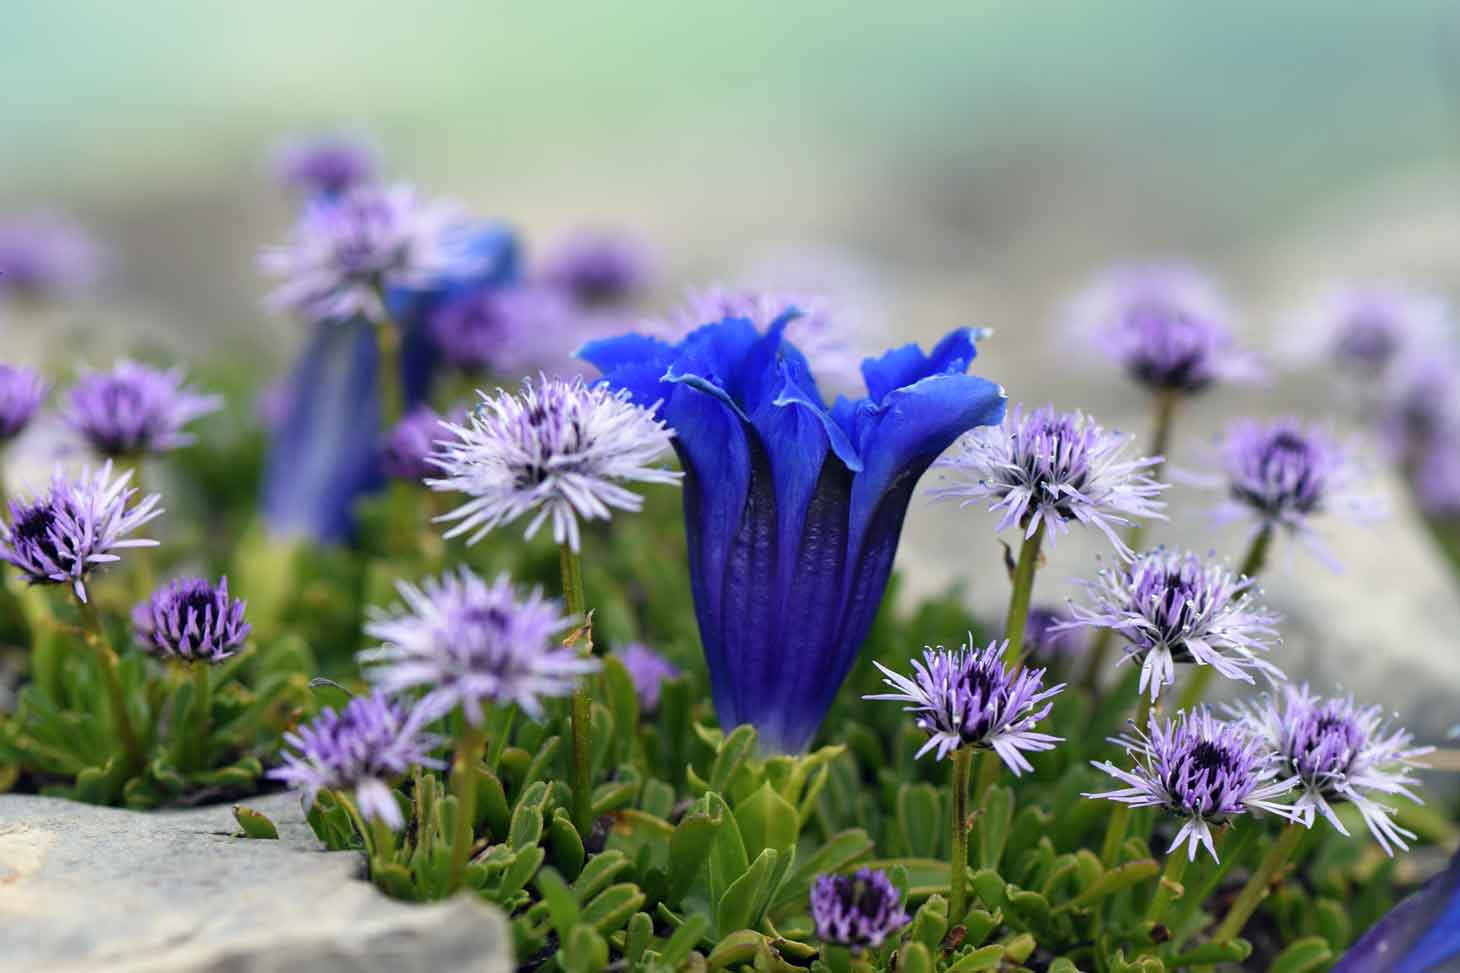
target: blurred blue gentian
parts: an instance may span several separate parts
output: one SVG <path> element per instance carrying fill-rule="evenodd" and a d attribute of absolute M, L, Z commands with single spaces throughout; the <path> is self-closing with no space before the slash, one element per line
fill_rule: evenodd
<path fill-rule="evenodd" d="M 997 384 L 964 374 L 975 356 L 975 331 L 950 332 L 928 355 L 912 344 L 863 363 L 868 396 L 826 406 L 805 357 L 782 334 L 799 312 L 789 306 L 761 334 L 749 318 L 731 315 L 697 329 L 677 345 L 635 334 L 589 343 L 578 354 L 601 370 L 610 386 L 629 390 L 636 403 L 659 406 L 685 470 L 685 513 L 693 595 L 719 720 L 724 728 L 750 722 L 768 749 L 795 753 L 809 744 L 855 659 L 884 594 L 908 504 L 920 475 L 959 435 L 976 426 L 1001 422 L 1006 402 Z"/>
<path fill-rule="evenodd" d="M 1359 939 L 1332 969 L 1332 973 L 1454 973 L 1460 969 L 1460 852 L 1451 859 L 1448 868 L 1394 908 Z"/>

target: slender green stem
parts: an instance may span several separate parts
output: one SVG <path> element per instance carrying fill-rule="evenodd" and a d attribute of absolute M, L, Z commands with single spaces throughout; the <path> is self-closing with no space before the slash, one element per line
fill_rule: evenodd
<path fill-rule="evenodd" d="M 1168 854 L 1164 870 L 1146 914 L 1147 921 L 1161 923 L 1169 906 L 1181 888 L 1181 881 L 1190 858 L 1179 849 L 1172 853 Z"/>
<path fill-rule="evenodd" d="M 581 836 L 586 838 L 593 824 L 591 766 L 591 701 L 587 691 L 581 683 L 573 691 L 570 704 L 573 806 L 572 811 L 573 821 Z M 564 598 L 567 611 L 576 623 L 582 620 L 585 610 L 580 557 L 567 543 L 560 545 L 560 563 Z"/>
<path fill-rule="evenodd" d="M 1251 578 L 1256 578 L 1265 567 L 1271 543 L 1273 532 L 1271 525 L 1264 525 L 1254 537 L 1250 546 L 1239 569 L 1239 574 Z"/>
<path fill-rule="evenodd" d="M 193 714 L 189 752 L 193 767 L 202 770 L 207 770 L 208 749 L 207 744 L 211 721 L 211 693 L 210 664 L 204 660 L 195 660 L 190 664 L 193 684 Z"/>
<path fill-rule="evenodd" d="M 133 724 L 124 689 L 121 682 L 118 658 L 109 641 L 102 621 L 93 603 L 77 601 L 88 641 L 97 657 L 111 712 L 114 730 L 123 747 L 130 771 L 138 771 L 144 766 L 145 758 L 136 730 Z"/>
<path fill-rule="evenodd" d="M 1202 702 L 1214 676 L 1215 669 L 1208 665 L 1193 665 L 1191 673 L 1178 699 L 1177 711 L 1189 710 Z M 1256 578 L 1265 565 L 1272 538 L 1272 528 L 1264 525 L 1254 537 L 1239 569 L 1239 574 L 1249 578 Z"/>
<path fill-rule="evenodd" d="M 1305 832 L 1304 828 L 1298 822 L 1289 822 L 1276 842 L 1272 844 L 1261 862 L 1239 894 L 1213 935 L 1213 941 L 1220 942 L 1236 938 L 1242 931 L 1248 920 L 1268 894 L 1274 879 L 1279 871 L 1295 851 Z"/>
<path fill-rule="evenodd" d="M 450 770 L 451 790 L 456 799 L 456 825 L 452 843 L 452 854 L 449 887 L 452 893 L 461 887 L 462 879 L 475 842 L 475 827 L 477 784 L 477 776 L 474 771 L 479 763 L 485 746 L 485 729 L 467 723 L 458 743 Z"/>
<path fill-rule="evenodd" d="M 401 339 L 400 328 L 390 315 L 384 287 L 376 289 L 381 311 L 377 320 L 373 322 L 377 349 L 377 381 L 381 396 L 383 429 L 387 432 L 392 429 L 401 416 L 403 411 L 399 362 Z"/>
<path fill-rule="evenodd" d="M 950 883 L 950 905 L 949 920 L 952 925 L 960 925 L 968 911 L 966 876 L 968 865 L 968 799 L 969 781 L 973 750 L 968 747 L 959 747 L 954 753 L 952 772 L 953 808 L 951 828 Z"/>
<path fill-rule="evenodd" d="M 1036 570 L 1045 529 L 1045 521 L 1041 519 L 1033 533 L 1027 535 L 1022 544 L 1014 574 L 1005 626 L 1005 637 L 1007 641 L 1004 657 L 1005 664 L 1011 667 L 1016 666 L 1023 655 L 1023 643 Z"/>
<path fill-rule="evenodd" d="M 1130 812 L 1129 806 L 1123 803 L 1117 803 L 1111 812 L 1102 844 L 1101 855 L 1102 864 L 1109 870 L 1119 864 L 1120 851 L 1127 835 Z"/>

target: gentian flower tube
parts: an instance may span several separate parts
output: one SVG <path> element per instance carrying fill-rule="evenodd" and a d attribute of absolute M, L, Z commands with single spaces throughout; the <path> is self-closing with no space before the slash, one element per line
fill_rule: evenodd
<path fill-rule="evenodd" d="M 675 434 L 673 443 L 684 468 L 685 512 L 692 590 L 717 713 L 723 727 L 752 723 L 768 749 L 797 753 L 810 742 L 856 657 L 884 594 L 909 500 L 922 473 L 957 437 L 973 427 L 1001 422 L 1006 398 L 998 384 L 964 374 L 975 355 L 975 332 L 965 328 L 950 333 L 929 354 L 910 344 L 862 364 L 869 395 L 856 401 L 841 397 L 828 409 L 803 354 L 783 334 L 799 312 L 787 306 L 762 333 L 748 317 L 728 316 L 699 328 L 675 345 L 636 333 L 590 343 L 578 354 L 604 372 L 606 384 L 657 410 Z"/>

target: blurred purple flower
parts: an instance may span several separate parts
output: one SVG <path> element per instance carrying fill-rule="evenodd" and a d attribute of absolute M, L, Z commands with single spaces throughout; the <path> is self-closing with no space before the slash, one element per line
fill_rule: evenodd
<path fill-rule="evenodd" d="M 1025 627 L 1025 647 L 1031 658 L 1049 664 L 1070 659 L 1083 653 L 1088 646 L 1088 641 L 1083 633 L 1067 624 L 1072 620 L 1068 612 L 1055 606 L 1042 605 L 1031 607 Z"/>
<path fill-rule="evenodd" d="M 636 238 L 622 233 L 596 230 L 585 230 L 570 235 L 553 246 L 544 257 L 540 276 L 544 282 L 570 295 L 579 304 L 588 307 L 617 306 L 636 300 L 651 286 L 655 273 L 654 260 L 646 245 Z"/>
<path fill-rule="evenodd" d="M 420 484 L 437 470 L 428 460 L 438 442 L 449 437 L 443 418 L 429 406 L 421 405 L 412 410 L 400 419 L 387 436 L 382 453 L 382 466 L 386 474 L 395 479 Z"/>
<path fill-rule="evenodd" d="M 876 948 L 911 920 L 903 907 L 901 896 L 884 871 L 864 867 L 851 874 L 824 874 L 817 877 L 810 893 L 810 907 L 818 938 L 828 943 L 850 947 L 854 952 Z"/>
<path fill-rule="evenodd" d="M 1099 529 L 1124 557 L 1131 553 L 1116 529 L 1130 524 L 1133 518 L 1160 517 L 1164 503 L 1156 499 L 1166 486 L 1153 480 L 1146 472 L 1160 462 L 1160 457 L 1122 458 L 1131 438 L 1105 429 L 1080 412 L 1058 413 L 1049 405 L 1027 413 L 1017 405 L 1000 426 L 979 427 L 958 440 L 949 453 L 935 463 L 945 484 L 928 491 L 935 500 L 958 500 L 962 507 L 989 499 L 989 510 L 1003 513 L 996 529 L 1018 526 L 1028 537 L 1043 522 L 1051 544 L 1074 523 Z"/>
<path fill-rule="evenodd" d="M 123 358 L 108 372 L 87 372 L 69 392 L 65 419 L 102 457 L 127 457 L 166 452 L 193 442 L 195 438 L 183 428 L 194 419 L 222 408 L 221 396 L 200 394 L 185 383 L 180 369 L 161 370 Z"/>
<path fill-rule="evenodd" d="M 46 495 L 9 501 L 10 520 L 0 528 L 0 559 L 16 567 L 32 585 L 71 583 L 79 600 L 87 602 L 86 577 L 100 565 L 120 561 L 117 550 L 158 545 L 155 540 L 128 538 L 131 533 L 160 515 L 158 494 L 147 495 L 131 506 L 127 506 L 139 491 L 128 486 L 131 470 L 114 478 L 111 460 L 94 473 L 88 470 L 72 481 L 57 470 Z"/>
<path fill-rule="evenodd" d="M 1376 282 L 1337 284 L 1294 324 L 1307 359 L 1327 360 L 1361 376 L 1377 377 L 1415 346 L 1431 344 L 1444 333 L 1449 312 L 1442 298 L 1395 284 Z"/>
<path fill-rule="evenodd" d="M 252 627 L 245 621 L 246 601 L 230 597 L 226 576 L 216 585 L 203 578 L 176 579 L 158 588 L 148 601 L 135 606 L 133 613 L 134 636 L 138 644 L 154 655 L 190 662 L 199 660 L 216 664 L 234 655 L 250 633 Z"/>
<path fill-rule="evenodd" d="M 103 259 L 100 249 L 90 235 L 74 223 L 50 214 L 32 214 L 0 219 L 0 298 L 9 297 L 41 301 L 70 296 L 93 285 L 102 272 Z"/>
<path fill-rule="evenodd" d="M 927 647 L 921 661 L 913 660 L 914 676 L 907 678 L 874 661 L 888 686 L 897 692 L 864 696 L 864 699 L 908 702 L 907 711 L 916 715 L 916 724 L 930 736 L 916 756 L 935 750 L 938 759 L 963 746 L 994 751 L 1016 776 L 1034 769 L 1022 753 L 1051 750 L 1060 739 L 1032 729 L 1049 714 L 1053 704 L 1046 702 L 1065 688 L 1063 684 L 1044 689 L 1044 669 L 1022 668 L 1012 675 L 1002 660 L 1005 646 L 993 641 L 983 651 L 973 648 L 972 635 L 959 651 Z"/>
<path fill-rule="evenodd" d="M 1428 517 L 1449 518 L 1460 516 L 1460 442 L 1448 435 L 1442 440 L 1433 442 L 1420 461 L 1413 477 L 1413 486 L 1416 498 L 1423 513 Z"/>
<path fill-rule="evenodd" d="M 418 709 L 409 712 L 403 704 L 377 692 L 352 698 L 342 710 L 325 709 L 310 724 L 284 735 L 289 749 L 283 753 L 284 764 L 270 771 L 268 776 L 302 792 L 306 808 L 313 804 L 320 791 L 352 789 L 359 811 L 366 820 L 379 820 L 396 831 L 405 826 L 404 817 L 391 791 L 391 783 L 417 766 L 439 770 L 445 765 L 429 755 L 443 741 L 421 729 L 428 721 Z"/>
<path fill-rule="evenodd" d="M 361 184 L 373 182 L 379 169 L 374 147 L 364 139 L 340 133 L 291 138 L 277 146 L 272 157 L 272 169 L 277 180 L 286 186 L 312 195 L 337 196 Z"/>
<path fill-rule="evenodd" d="M 633 682 L 641 711 L 650 715 L 658 709 L 662 683 L 679 676 L 681 670 L 661 655 L 642 643 L 632 642 L 621 648 L 614 655 L 624 666 Z"/>
<path fill-rule="evenodd" d="M 13 440 L 24 430 L 49 392 L 49 387 L 36 371 L 26 367 L 0 364 L 0 444 Z"/>

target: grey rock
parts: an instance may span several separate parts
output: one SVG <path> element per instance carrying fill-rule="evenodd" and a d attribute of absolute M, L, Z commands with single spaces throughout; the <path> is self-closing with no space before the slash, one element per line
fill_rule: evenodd
<path fill-rule="evenodd" d="M 508 927 L 500 913 L 470 896 L 432 905 L 411 905 L 387 899 L 362 879 L 363 863 L 356 853 L 323 853 L 304 820 L 296 797 L 276 795 L 243 803 L 270 816 L 280 828 L 279 841 L 241 839 L 228 806 L 179 811 L 140 813 L 33 796 L 0 796 L 0 971 L 117 971 L 123 973 L 272 973 L 276 971 L 501 971 L 513 968 Z"/>

